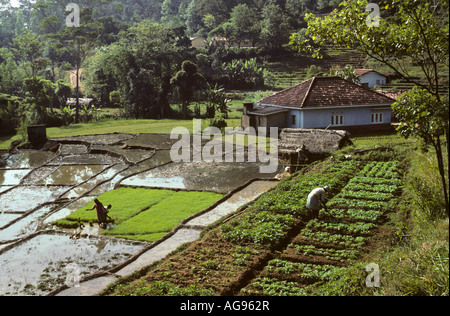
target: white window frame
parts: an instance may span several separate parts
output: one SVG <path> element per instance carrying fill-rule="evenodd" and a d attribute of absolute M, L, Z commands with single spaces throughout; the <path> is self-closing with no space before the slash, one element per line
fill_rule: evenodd
<path fill-rule="evenodd" d="M 383 111 L 373 111 L 371 114 L 371 124 L 380 124 L 384 123 L 384 115 Z"/>
<path fill-rule="evenodd" d="M 345 122 L 344 119 L 344 112 L 332 112 L 331 117 L 331 125 L 334 126 L 343 126 Z"/>

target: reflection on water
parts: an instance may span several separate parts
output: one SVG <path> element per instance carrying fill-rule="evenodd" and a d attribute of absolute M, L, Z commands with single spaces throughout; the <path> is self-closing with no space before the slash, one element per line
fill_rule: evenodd
<path fill-rule="evenodd" d="M 66 236 L 42 234 L 35 237 L 7 251 L 0 250 L 0 291 L 0 295 L 21 295 L 26 294 L 39 295 L 64 284 L 68 272 L 66 268 L 69 264 L 75 264 L 82 275 L 91 274 L 101 269 L 110 268 L 127 259 L 134 253 L 140 250 L 144 246 L 127 243 L 122 243 L 110 240 L 88 239 L 71 240 Z"/>
<path fill-rule="evenodd" d="M 3 168 L 12 169 L 24 169 L 35 168 L 43 165 L 55 157 L 55 154 L 52 152 L 36 152 L 22 152 L 15 154 L 11 155 L 6 161 L 6 166 Z"/>
<path fill-rule="evenodd" d="M 0 241 L 5 241 L 14 239 L 25 236 L 34 232 L 37 230 L 39 224 L 39 220 L 53 210 L 54 206 L 51 205 L 43 207 L 22 219 L 18 221 L 6 228 L 0 231 Z M 0 215 L 0 228 L 1 226 L 1 219 L 2 215 Z M 6 215 L 11 215 L 9 214 L 3 214 Z"/>
<path fill-rule="evenodd" d="M 156 187 L 175 189 L 185 189 L 186 187 L 184 183 L 185 178 L 181 177 L 176 177 L 162 178 L 154 177 L 146 173 L 144 173 L 127 179 L 122 182 L 123 185 L 135 186 Z"/>
<path fill-rule="evenodd" d="M 25 186 L 21 187 L 19 186 L 1 195 L 0 202 L 0 209 L 2 212 L 23 213 L 30 211 L 40 205 L 45 203 L 54 201 L 61 194 L 68 189 L 68 187 L 62 186 L 45 187 L 43 186 Z"/>
<path fill-rule="evenodd" d="M 77 185 L 89 179 L 103 170 L 107 166 L 97 165 L 88 165 L 84 166 L 62 166 L 59 168 L 46 178 L 39 182 L 39 184 L 48 185 Z"/>
<path fill-rule="evenodd" d="M 0 186 L 4 185 L 9 186 L 16 185 L 20 184 L 21 180 L 32 170 L 25 169 L 23 170 L 0 170 Z"/>
<path fill-rule="evenodd" d="M 259 178 L 264 178 L 269 179 L 274 177 L 277 173 L 269 174 L 261 174 L 259 171 L 259 163 L 226 163 L 194 162 L 192 163 L 175 163 L 151 170 L 128 178 L 122 182 L 123 185 L 134 186 L 160 187 L 163 188 L 178 188 L 192 190 L 202 190 L 215 191 L 219 193 L 226 193 L 244 184 L 252 179 Z"/>

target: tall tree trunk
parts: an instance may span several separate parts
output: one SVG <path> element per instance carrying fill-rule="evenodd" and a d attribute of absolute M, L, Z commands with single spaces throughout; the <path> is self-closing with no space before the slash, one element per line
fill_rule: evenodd
<path fill-rule="evenodd" d="M 188 106 L 188 101 L 184 100 L 183 101 L 183 119 L 187 119 L 187 115 L 188 113 L 187 114 L 188 110 L 187 112 Z"/>
<path fill-rule="evenodd" d="M 448 196 L 447 185 L 445 169 L 443 159 L 440 137 L 438 135 L 436 142 L 433 142 L 436 151 L 436 155 L 438 163 L 439 173 L 440 173 L 444 196 L 445 202 L 445 207 L 447 215 L 448 217 L 449 215 L 449 201 Z"/>
<path fill-rule="evenodd" d="M 76 108 L 75 123 L 79 123 L 79 112 L 80 108 L 79 97 L 79 67 L 78 62 L 77 60 L 76 79 Z"/>

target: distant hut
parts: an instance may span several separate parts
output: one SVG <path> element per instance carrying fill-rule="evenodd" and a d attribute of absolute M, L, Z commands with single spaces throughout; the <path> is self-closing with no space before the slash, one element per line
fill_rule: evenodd
<path fill-rule="evenodd" d="M 325 158 L 334 152 L 344 147 L 352 144 L 349 132 L 342 130 L 306 129 L 296 129 L 286 128 L 281 131 L 279 145 L 279 159 L 291 166 L 300 166 L 307 163 Z"/>
<path fill-rule="evenodd" d="M 92 105 L 92 104 L 94 100 L 91 98 L 79 98 L 79 104 L 82 105 L 88 105 L 88 106 Z M 74 107 L 76 106 L 76 98 L 69 98 L 66 103 L 67 106 Z"/>

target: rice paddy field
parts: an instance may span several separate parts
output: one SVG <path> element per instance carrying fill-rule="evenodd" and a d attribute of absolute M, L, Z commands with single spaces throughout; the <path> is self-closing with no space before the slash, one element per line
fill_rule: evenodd
<path fill-rule="evenodd" d="M 101 201 L 105 201 L 113 206 L 107 215 L 111 217 L 109 228 L 103 232 L 105 235 L 127 239 L 151 242 L 159 239 L 168 233 L 183 220 L 201 211 L 211 205 L 224 195 L 212 192 L 190 192 L 168 190 L 122 187 L 117 190 L 108 191 L 97 198 Z M 91 201 L 64 219 L 55 222 L 56 225 L 62 227 L 77 228 L 80 224 L 87 225 L 91 225 L 97 222 L 97 215 L 95 210 L 87 211 L 92 209 L 95 202 Z"/>

